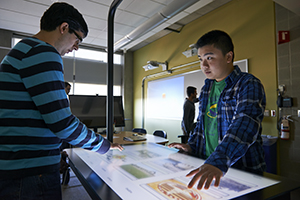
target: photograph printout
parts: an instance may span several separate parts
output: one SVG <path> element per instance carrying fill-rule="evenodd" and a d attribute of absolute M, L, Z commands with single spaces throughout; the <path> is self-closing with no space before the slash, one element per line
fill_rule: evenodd
<path fill-rule="evenodd" d="M 280 182 L 234 169 L 229 169 L 225 176 L 221 178 L 220 186 L 214 188 L 213 183 L 208 190 L 197 190 L 196 187 L 188 190 L 187 185 L 191 179 L 186 176 L 190 171 L 197 168 L 204 163 L 204 160 L 180 153 L 176 149 L 152 143 L 136 145 L 128 145 L 124 146 L 125 149 L 121 152 L 117 150 L 110 150 L 104 155 L 74 147 L 73 151 L 108 185 L 115 191 L 120 198 L 131 200 L 139 199 L 148 200 L 158 199 L 165 200 L 187 200 L 191 199 L 202 200 L 219 200 L 230 199 L 276 184 Z"/>

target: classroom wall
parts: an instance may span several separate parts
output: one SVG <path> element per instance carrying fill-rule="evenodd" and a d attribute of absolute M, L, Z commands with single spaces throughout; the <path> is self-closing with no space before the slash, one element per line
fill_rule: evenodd
<path fill-rule="evenodd" d="M 271 110 L 277 110 L 276 100 L 277 96 L 276 45 L 275 22 L 274 4 L 272 0 L 232 0 L 232 1 L 207 14 L 185 26 L 180 33 L 171 33 L 156 41 L 134 52 L 133 90 L 134 92 L 134 116 L 133 127 L 140 127 L 142 123 L 142 103 L 141 99 L 142 95 L 142 79 L 147 76 L 158 73 L 162 71 L 161 67 L 154 70 L 145 71 L 142 67 L 150 60 L 154 60 L 162 62 L 168 61 L 170 68 L 195 61 L 197 60 L 197 56 L 187 58 L 181 53 L 187 49 L 189 45 L 195 43 L 201 35 L 211 30 L 216 29 L 223 30 L 229 34 L 232 38 L 235 46 L 235 60 L 248 59 L 249 72 L 258 77 L 262 82 L 265 88 L 267 101 L 266 109 Z M 158 120 L 154 123 L 147 125 L 147 119 L 145 119 L 146 128 L 151 134 L 154 129 L 162 129 L 166 130 L 168 134 L 168 138 L 171 142 L 178 141 L 177 136 L 181 134 L 180 121 L 168 120 Z M 263 134 L 277 136 L 278 132 L 276 128 L 277 122 L 277 117 L 266 117 L 263 121 Z M 145 91 L 147 91 L 147 80 L 145 83 Z M 177 74 L 175 73 L 164 76 L 172 76 Z M 177 105 L 181 107 L 184 105 Z M 183 73 L 183 71 L 177 73 Z"/>
<path fill-rule="evenodd" d="M 299 60 L 300 54 L 300 16 L 297 15 L 277 4 L 276 5 L 276 31 L 290 31 L 290 42 L 285 43 L 277 45 L 278 53 L 277 51 L 278 66 L 278 85 L 283 84 L 287 87 L 284 96 L 289 97 L 293 97 L 293 102 L 294 106 L 290 108 L 281 108 L 281 116 L 286 115 L 291 115 L 292 122 L 290 122 L 290 140 L 278 140 L 279 154 L 279 174 L 286 177 L 299 181 L 300 177 L 300 153 L 300 122 L 299 124 L 300 119 L 297 115 L 297 111 L 300 110 L 300 64 Z M 300 189 L 298 192 L 300 198 Z"/>

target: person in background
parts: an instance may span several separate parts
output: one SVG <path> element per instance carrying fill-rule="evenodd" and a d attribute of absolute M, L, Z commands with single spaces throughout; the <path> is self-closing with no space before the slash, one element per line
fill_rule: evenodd
<path fill-rule="evenodd" d="M 208 189 L 210 185 L 219 186 L 221 177 L 226 174 L 229 168 L 233 167 L 257 174 L 262 174 L 266 167 L 261 135 L 262 129 L 262 121 L 266 102 L 264 89 L 259 79 L 248 73 L 241 72 L 240 68 L 237 65 L 233 66 L 234 54 L 234 47 L 231 38 L 226 32 L 215 30 L 207 33 L 201 37 L 196 43 L 201 69 L 206 76 L 205 85 L 202 87 L 199 99 L 199 115 L 197 121 L 196 127 L 187 144 L 175 143 L 170 144 L 169 147 L 175 147 L 185 152 L 201 158 L 206 159 L 203 165 L 187 174 L 187 176 L 192 178 L 187 187 L 191 188 L 196 184 L 198 189 Z"/>
<path fill-rule="evenodd" d="M 188 86 L 186 90 L 187 96 L 188 96 L 185 100 L 183 108 L 183 118 L 181 124 L 182 129 L 183 131 L 183 135 L 187 136 L 187 137 L 189 136 L 191 131 L 193 131 L 194 125 L 193 127 L 195 115 L 195 105 L 194 105 L 196 97 L 197 97 L 197 88 L 196 88 L 192 86 Z"/>
<path fill-rule="evenodd" d="M 65 150 L 63 149 L 70 148 L 70 144 L 64 141 L 62 141 L 62 143 L 60 147 L 61 155 L 60 168 L 59 170 L 62 175 L 62 185 L 67 185 L 69 181 L 70 175 L 69 166 L 71 166 L 67 163 L 67 159 L 68 155 L 66 151 L 62 151 Z M 67 95 L 68 95 L 71 89 L 71 85 L 67 82 L 65 80 L 64 84 L 65 88 L 64 88 Z"/>
<path fill-rule="evenodd" d="M 69 94 L 71 89 L 71 85 L 67 82 L 64 82 L 65 87 L 65 91 L 67 95 Z"/>
<path fill-rule="evenodd" d="M 67 82 L 65 80 L 64 84 L 64 88 L 67 95 L 69 95 L 71 89 L 71 85 Z M 69 148 L 70 146 L 70 144 L 64 141 L 63 141 L 60 147 L 60 151 L 61 151 L 66 148 Z M 67 156 L 66 152 L 64 150 L 63 154 L 64 152 L 66 156 L 63 157 L 66 158 Z M 64 161 L 66 161 L 65 158 Z M 61 169 L 60 171 L 62 171 Z"/>
<path fill-rule="evenodd" d="M 60 175 L 59 170 L 61 157 L 59 148 L 63 140 L 72 145 L 103 154 L 110 149 L 124 150 L 120 145 L 112 143 L 89 129 L 71 113 L 67 96 L 64 87 L 64 80 L 62 56 L 79 48 L 79 43 L 88 35 L 88 27 L 82 15 L 73 6 L 66 3 L 57 2 L 51 5 L 44 13 L 40 22 L 40 30 L 36 35 L 22 40 L 14 46 L 1 62 L 0 71 L 0 144 L 0 199 L 30 199 L 57 200 L 62 199 L 61 194 Z"/>

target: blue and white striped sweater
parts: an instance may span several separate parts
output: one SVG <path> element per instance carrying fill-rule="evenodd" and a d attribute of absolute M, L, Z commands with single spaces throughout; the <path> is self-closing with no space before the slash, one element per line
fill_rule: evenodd
<path fill-rule="evenodd" d="M 0 178 L 8 178 L 26 176 L 48 172 L 52 170 L 58 170 L 60 159 L 60 155 L 59 148 L 63 139 L 73 145 L 101 153 L 105 153 L 110 147 L 109 141 L 91 131 L 76 118 L 71 112 L 68 99 L 64 89 L 63 65 L 61 57 L 54 47 L 46 43 L 35 38 L 28 38 L 19 42 L 8 54 L 2 61 L 0 69 Z"/>

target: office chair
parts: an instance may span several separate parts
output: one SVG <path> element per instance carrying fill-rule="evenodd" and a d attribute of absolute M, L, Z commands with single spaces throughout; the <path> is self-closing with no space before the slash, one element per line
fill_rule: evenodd
<path fill-rule="evenodd" d="M 167 133 L 165 131 L 161 130 L 155 130 L 153 133 L 153 135 L 165 138 L 166 140 L 167 138 Z"/>
<path fill-rule="evenodd" d="M 186 144 L 187 143 L 191 133 L 193 133 L 193 129 L 194 130 L 196 126 L 196 122 L 192 124 L 191 131 L 188 135 L 178 135 L 178 138 L 181 138 L 181 143 Z"/>
<path fill-rule="evenodd" d="M 189 136 L 187 135 L 178 135 L 178 138 L 181 138 L 181 143 L 186 144 L 188 142 Z"/>
<path fill-rule="evenodd" d="M 147 134 L 147 131 L 145 129 L 141 128 L 134 128 L 133 127 L 132 132 L 140 133 Z"/>

